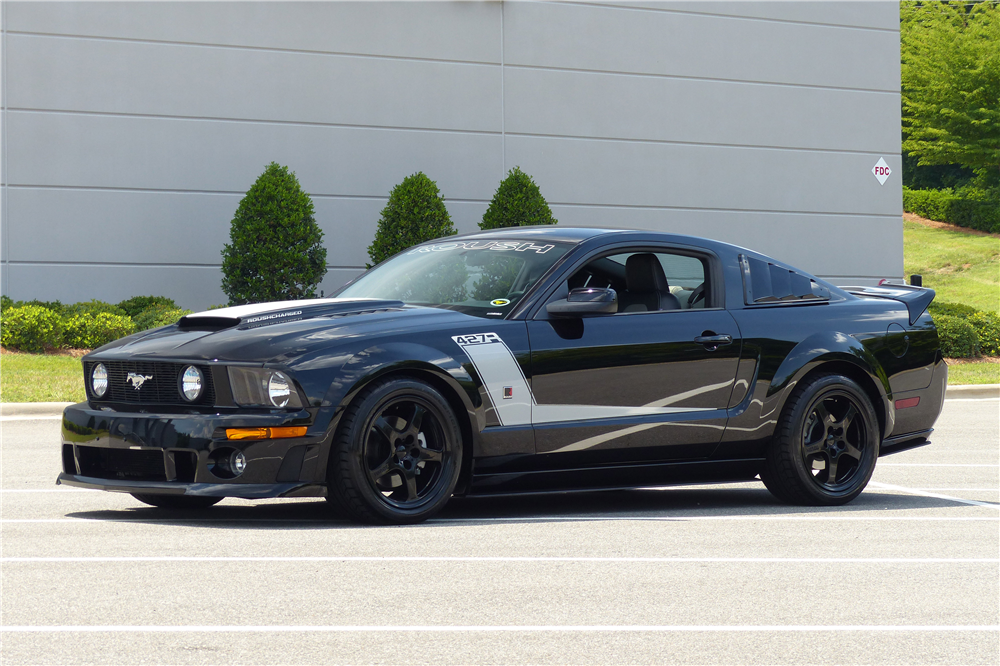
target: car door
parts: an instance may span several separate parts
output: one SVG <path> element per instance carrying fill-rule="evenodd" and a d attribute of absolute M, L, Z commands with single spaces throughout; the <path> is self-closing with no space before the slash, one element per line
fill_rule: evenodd
<path fill-rule="evenodd" d="M 617 314 L 576 317 L 553 317 L 543 306 L 527 324 L 531 356 L 532 423 L 535 431 L 536 453 L 546 456 L 553 467 L 570 467 L 598 463 L 635 463 L 706 458 L 721 440 L 726 424 L 726 412 L 736 377 L 741 343 L 738 325 L 725 308 L 721 266 L 715 256 L 695 250 L 654 246 L 620 249 L 592 257 L 580 268 L 574 269 L 563 287 L 551 295 L 548 302 L 564 296 L 570 287 L 609 287 L 617 290 L 620 310 Z M 635 263 L 655 272 L 656 264 L 663 268 L 659 302 L 641 291 L 645 278 L 625 269 Z M 645 255 L 632 262 L 631 255 Z"/>

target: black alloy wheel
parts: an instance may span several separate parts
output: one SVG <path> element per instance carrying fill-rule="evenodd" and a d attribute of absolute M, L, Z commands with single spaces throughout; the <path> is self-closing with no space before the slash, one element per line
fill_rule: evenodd
<path fill-rule="evenodd" d="M 794 504 L 817 505 L 836 505 L 848 503 L 860 494 L 871 478 L 877 458 L 880 434 L 876 415 L 866 394 L 853 380 L 839 375 L 819 375 L 808 380 L 795 391 L 785 408 L 768 451 L 761 477 L 768 489 L 781 500 Z"/>
<path fill-rule="evenodd" d="M 399 524 L 419 522 L 441 509 L 448 502 L 456 484 L 461 466 L 461 438 L 457 421 L 446 399 L 433 387 L 408 377 L 379 382 L 362 392 L 345 413 L 331 455 L 328 498 L 348 516 L 361 522 Z"/>
<path fill-rule="evenodd" d="M 220 497 L 192 496 L 188 495 L 174 495 L 152 494 L 132 493 L 133 497 L 143 503 L 160 508 L 182 510 L 193 510 L 206 509 L 220 502 L 224 498 Z"/>

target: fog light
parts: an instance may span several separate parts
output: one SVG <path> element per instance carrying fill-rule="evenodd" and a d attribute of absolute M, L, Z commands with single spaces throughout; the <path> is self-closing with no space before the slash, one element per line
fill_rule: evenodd
<path fill-rule="evenodd" d="M 244 472 L 247 462 L 245 455 L 242 451 L 236 451 L 230 456 L 229 463 L 230 469 L 234 476 L 238 476 Z"/>
<path fill-rule="evenodd" d="M 212 451 L 209 455 L 209 470 L 215 476 L 222 479 L 232 479 L 239 476 L 245 471 L 248 461 L 243 451 L 228 447 L 223 447 Z"/>

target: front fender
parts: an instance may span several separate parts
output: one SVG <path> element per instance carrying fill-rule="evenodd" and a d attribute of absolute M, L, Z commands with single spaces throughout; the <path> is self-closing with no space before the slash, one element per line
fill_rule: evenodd
<path fill-rule="evenodd" d="M 465 410 L 476 419 L 479 431 L 485 425 L 485 418 L 478 384 L 465 369 L 460 359 L 427 345 L 404 342 L 393 342 L 373 346 L 353 354 L 339 368 L 323 400 L 323 405 L 334 408 L 332 427 L 343 410 L 365 386 L 385 375 L 404 372 L 427 375 L 434 380 L 444 383 L 461 402 Z"/>

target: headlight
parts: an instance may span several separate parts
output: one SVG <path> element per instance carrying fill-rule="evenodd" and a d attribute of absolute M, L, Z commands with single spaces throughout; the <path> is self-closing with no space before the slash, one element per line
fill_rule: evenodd
<path fill-rule="evenodd" d="M 230 366 L 228 370 L 234 400 L 238 405 L 291 408 L 302 408 L 302 403 L 290 377 L 285 372 L 264 368 L 251 368 Z"/>
<path fill-rule="evenodd" d="M 102 364 L 98 363 L 93 368 L 91 372 L 91 387 L 94 395 L 99 398 L 104 396 L 107 391 L 108 385 L 108 376 L 106 367 Z"/>
<path fill-rule="evenodd" d="M 187 401 L 192 402 L 196 401 L 202 394 L 204 383 L 204 379 L 200 370 L 193 366 L 189 366 L 184 369 L 180 379 L 181 384 L 180 388 L 183 396 Z"/>

